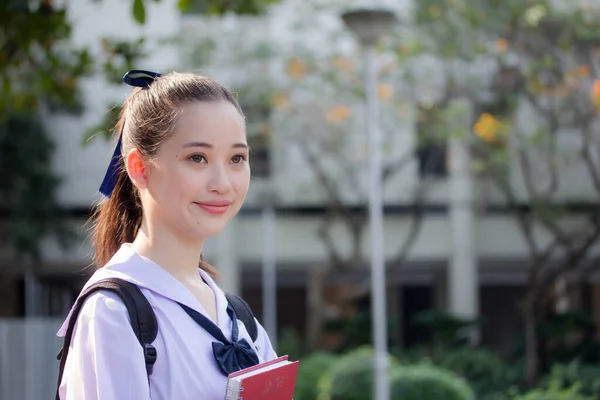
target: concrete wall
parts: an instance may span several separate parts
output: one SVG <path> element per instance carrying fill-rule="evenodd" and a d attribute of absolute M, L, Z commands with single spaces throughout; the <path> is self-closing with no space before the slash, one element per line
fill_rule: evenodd
<path fill-rule="evenodd" d="M 294 216 L 284 215 L 277 218 L 276 227 L 277 242 L 276 255 L 280 268 L 302 268 L 323 260 L 327 254 L 327 250 L 317 235 L 320 220 L 319 216 Z M 489 215 L 478 218 L 475 227 L 475 239 L 474 247 L 476 255 L 483 259 L 527 259 L 528 249 L 514 220 L 504 215 Z M 451 254 L 451 233 L 447 216 L 444 214 L 425 216 L 420 233 L 410 253 L 410 260 L 416 262 L 445 262 Z M 73 227 L 79 227 L 82 242 L 65 251 L 52 238 L 45 241 L 43 246 L 45 257 L 43 269 L 49 271 L 63 272 L 84 271 L 91 261 L 92 247 L 87 239 L 88 233 L 83 227 L 83 221 L 72 220 Z M 263 246 L 262 223 L 259 215 L 254 214 L 237 216 L 236 227 L 231 234 L 230 251 L 236 255 L 237 262 L 244 264 L 260 264 Z M 388 258 L 393 258 L 408 234 L 412 223 L 412 217 L 405 215 L 390 215 L 385 218 L 385 252 Z M 346 230 L 341 226 L 335 228 L 336 245 L 343 253 L 350 254 L 350 239 Z M 205 255 L 207 259 L 217 263 L 219 255 L 218 238 L 210 238 L 205 245 Z M 0 265 L 9 270 L 19 269 L 8 252 L 1 251 Z M 551 238 L 541 230 L 535 234 L 539 244 L 549 243 Z M 369 227 L 365 227 L 364 255 L 369 255 L 367 235 Z M 522 268 L 523 264 L 508 263 L 506 267 Z"/>

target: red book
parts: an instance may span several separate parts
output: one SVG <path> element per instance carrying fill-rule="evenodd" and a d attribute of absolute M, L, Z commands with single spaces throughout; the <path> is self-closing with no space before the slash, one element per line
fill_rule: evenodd
<path fill-rule="evenodd" d="M 236 372 L 229 375 L 225 400 L 292 400 L 294 392 L 298 368 L 298 361 L 292 362 L 288 361 L 288 355 L 245 369 Z"/>

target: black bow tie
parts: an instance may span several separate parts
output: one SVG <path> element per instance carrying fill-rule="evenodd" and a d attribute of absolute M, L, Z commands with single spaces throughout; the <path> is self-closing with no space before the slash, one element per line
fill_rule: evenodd
<path fill-rule="evenodd" d="M 237 317 L 229 304 L 226 311 L 232 320 L 232 337 L 230 341 L 225 337 L 220 329 L 210 320 L 195 310 L 185 305 L 178 303 L 189 316 L 215 338 L 218 341 L 212 343 L 214 357 L 221 371 L 226 375 L 236 372 L 242 369 L 248 368 L 258 364 L 259 360 L 257 355 L 249 343 L 244 339 L 238 340 L 238 333 Z"/>

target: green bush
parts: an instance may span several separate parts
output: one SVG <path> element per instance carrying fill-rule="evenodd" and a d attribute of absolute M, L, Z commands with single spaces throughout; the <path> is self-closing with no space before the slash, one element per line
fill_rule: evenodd
<path fill-rule="evenodd" d="M 301 359 L 305 352 L 302 339 L 294 328 L 289 326 L 284 328 L 279 336 L 278 342 L 276 346 L 277 352 L 279 354 L 284 354 L 288 355 L 290 360 L 297 360 Z"/>
<path fill-rule="evenodd" d="M 340 357 L 332 353 L 318 352 L 300 360 L 298 375 L 294 395 L 294 400 L 313 400 L 317 399 L 318 393 L 318 385 L 320 380 L 325 378 L 334 362 Z"/>
<path fill-rule="evenodd" d="M 525 393 L 513 396 L 510 400 L 593 400 L 593 398 L 585 395 L 580 392 L 580 384 L 575 384 L 568 388 L 562 388 L 560 383 L 556 380 L 552 380 L 547 388 L 540 388 L 534 389 Z"/>
<path fill-rule="evenodd" d="M 432 336 L 429 342 L 435 346 L 444 347 L 451 347 L 459 345 L 463 345 L 467 343 L 468 339 L 465 335 L 469 328 L 479 327 L 484 323 L 482 318 L 469 319 L 459 318 L 449 313 L 437 311 L 432 309 L 421 312 L 414 316 L 410 323 L 421 328 L 426 332 Z"/>
<path fill-rule="evenodd" d="M 371 348 L 367 346 L 363 346 L 340 357 L 331 367 L 329 374 L 319 384 L 319 391 L 318 400 L 367 400 L 372 399 L 373 387 L 373 352 Z M 390 357 L 389 363 L 391 367 L 396 364 L 396 360 Z"/>
<path fill-rule="evenodd" d="M 572 360 L 579 359 L 588 364 L 594 364 L 600 361 L 600 345 L 596 339 L 596 334 L 597 330 L 593 315 L 587 312 L 580 310 L 575 310 L 563 313 L 548 315 L 542 323 L 538 327 L 539 335 L 543 353 L 543 357 L 549 365 L 561 363 L 568 363 Z"/>
<path fill-rule="evenodd" d="M 474 400 L 474 393 L 465 380 L 449 371 L 430 365 L 423 364 L 421 365 L 416 364 L 414 365 L 398 366 L 393 369 L 391 376 L 391 399 L 396 400 Z"/>
<path fill-rule="evenodd" d="M 496 391 L 505 389 L 513 383 L 509 377 L 508 366 L 502 359 L 495 354 L 489 351 L 481 349 L 460 348 L 458 349 L 442 349 L 434 351 L 430 356 L 432 364 L 455 373 L 467 380 L 479 398 L 481 398 Z"/>
<path fill-rule="evenodd" d="M 563 388 L 572 386 L 577 384 L 581 393 L 595 398 L 600 399 L 600 366 L 596 365 L 587 365 L 575 360 L 568 364 L 562 365 L 563 364 L 555 365 L 552 369 L 550 379 L 556 381 L 559 386 Z"/>

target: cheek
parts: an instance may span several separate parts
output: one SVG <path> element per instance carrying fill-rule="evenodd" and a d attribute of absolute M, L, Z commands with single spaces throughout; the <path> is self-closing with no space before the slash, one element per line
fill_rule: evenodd
<path fill-rule="evenodd" d="M 164 166 L 159 170 L 153 171 L 152 182 L 156 193 L 160 192 L 160 196 L 165 200 L 171 201 L 175 198 L 180 197 L 191 189 L 193 184 L 197 184 L 198 178 L 194 179 L 193 174 L 188 173 L 183 169 L 171 166 Z"/>
<path fill-rule="evenodd" d="M 208 179 L 207 178 L 207 174 L 202 171 L 195 170 L 191 168 L 186 169 L 182 169 L 175 175 L 170 178 L 174 179 L 180 190 L 185 192 L 190 191 L 196 191 L 204 185 Z"/>
<path fill-rule="evenodd" d="M 239 172 L 241 173 L 235 175 L 232 179 L 232 184 L 239 196 L 245 196 L 249 188 L 250 180 L 250 173 L 249 169 L 244 170 Z"/>

